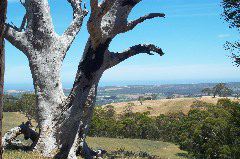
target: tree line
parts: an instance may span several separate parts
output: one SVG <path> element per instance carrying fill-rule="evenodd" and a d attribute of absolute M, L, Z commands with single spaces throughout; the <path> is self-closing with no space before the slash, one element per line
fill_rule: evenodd
<path fill-rule="evenodd" d="M 36 96 L 33 94 L 24 94 L 19 97 L 19 98 L 9 95 L 4 95 L 4 104 L 3 111 L 6 112 L 20 112 L 27 116 L 30 119 L 36 119 L 36 111 L 35 107 L 36 103 Z"/>
<path fill-rule="evenodd" d="M 155 140 L 159 140 L 179 144 L 181 149 L 189 152 L 189 157 L 192 157 L 202 159 L 221 159 L 238 158 L 240 154 L 240 103 L 231 101 L 228 99 L 220 99 L 216 105 L 198 101 L 194 102 L 189 113 L 187 115 L 180 112 L 178 113 L 170 113 L 166 115 L 161 115 L 154 117 L 149 116 L 149 112 L 139 113 L 133 113 L 132 110 L 133 105 L 129 104 L 121 115 L 117 115 L 113 106 L 109 105 L 105 107 L 97 107 L 95 110 L 89 133 L 90 136 L 99 137 L 126 138 L 133 138 Z"/>

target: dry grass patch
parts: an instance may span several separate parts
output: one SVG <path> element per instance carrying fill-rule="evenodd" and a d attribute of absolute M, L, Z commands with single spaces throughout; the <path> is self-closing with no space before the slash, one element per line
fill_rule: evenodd
<path fill-rule="evenodd" d="M 185 114 L 186 114 L 190 111 L 192 103 L 196 101 L 201 101 L 209 103 L 216 104 L 219 99 L 222 99 L 219 97 L 214 98 L 209 96 L 203 96 L 205 97 L 193 98 L 181 98 L 171 99 L 151 100 L 143 101 L 143 102 L 142 106 L 139 101 L 126 102 L 116 103 L 111 103 L 110 105 L 114 106 L 115 109 L 117 114 L 121 114 L 129 104 L 130 102 L 132 106 L 133 104 L 133 112 L 144 112 L 149 111 L 151 116 L 157 116 L 161 114 L 166 114 L 178 112 L 182 112 Z M 235 99 L 231 98 L 229 98 L 233 100 Z"/>

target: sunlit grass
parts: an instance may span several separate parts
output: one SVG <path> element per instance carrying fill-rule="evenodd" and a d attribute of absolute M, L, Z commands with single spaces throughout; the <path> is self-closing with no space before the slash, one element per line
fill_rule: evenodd
<path fill-rule="evenodd" d="M 180 150 L 176 145 L 170 143 L 158 141 L 143 140 L 135 139 L 124 139 L 102 138 L 89 137 L 87 140 L 89 144 L 89 146 L 95 149 L 100 148 L 107 150 L 109 152 L 116 151 L 120 149 L 124 149 L 126 151 L 131 151 L 137 153 L 142 152 L 146 152 L 151 155 L 159 156 L 159 158 L 164 159 L 178 159 L 182 158 L 177 155 L 185 152 Z M 23 114 L 19 113 L 4 113 L 3 124 L 3 131 L 5 132 L 10 129 L 21 124 L 22 122 L 27 121 L 27 119 Z M 4 159 L 47 159 L 34 152 L 27 152 L 19 150 L 6 150 L 4 153 Z M 22 136 L 18 139 L 23 140 Z M 26 143 L 26 144 L 31 142 L 23 142 Z"/>

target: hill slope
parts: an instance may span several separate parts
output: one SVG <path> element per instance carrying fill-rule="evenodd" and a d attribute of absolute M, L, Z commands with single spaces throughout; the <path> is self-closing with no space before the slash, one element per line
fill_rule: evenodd
<path fill-rule="evenodd" d="M 209 96 L 203 96 L 205 97 L 193 98 L 183 98 L 169 99 L 153 100 L 143 101 L 143 102 L 142 106 L 139 101 L 128 102 L 114 103 L 109 104 L 113 106 L 114 106 L 115 109 L 117 114 L 119 114 L 123 113 L 123 112 L 128 105 L 132 105 L 133 106 L 132 108 L 133 112 L 144 112 L 149 111 L 151 116 L 157 116 L 161 114 L 165 114 L 177 112 L 182 112 L 186 115 L 189 111 L 193 102 L 197 101 L 201 101 L 209 103 L 216 104 L 219 99 L 222 99 L 218 97 L 217 98 L 213 98 Z M 233 98 L 230 99 L 234 100 Z"/>

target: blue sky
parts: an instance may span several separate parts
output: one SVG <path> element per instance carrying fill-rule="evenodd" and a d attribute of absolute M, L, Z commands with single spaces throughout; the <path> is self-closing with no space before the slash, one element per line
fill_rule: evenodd
<path fill-rule="evenodd" d="M 135 7 L 128 20 L 132 20 L 151 12 L 162 12 L 166 14 L 166 19 L 156 19 L 147 21 L 128 33 L 118 35 L 110 45 L 110 49 L 114 51 L 121 51 L 133 45 L 141 43 L 152 43 L 162 48 L 166 54 L 162 57 L 143 54 L 132 58 L 109 70 L 103 75 L 101 83 L 105 85 L 130 84 L 140 84 L 153 83 L 157 84 L 176 83 L 188 83 L 217 82 L 240 81 L 240 69 L 232 65 L 232 60 L 228 57 L 229 53 L 224 50 L 223 45 L 226 41 L 233 41 L 239 39 L 239 34 L 234 30 L 228 28 L 228 24 L 221 18 L 222 9 L 220 6 L 220 0 L 143 0 L 140 4 Z M 6 89 L 21 88 L 28 88 L 32 87 L 32 80 L 27 59 L 24 54 L 14 48 L 11 44 L 6 43 Z M 86 28 L 86 22 L 88 18 L 86 18 L 83 27 L 69 51 L 64 62 L 62 72 L 62 79 L 65 87 L 68 88 L 72 85 L 80 58 L 82 54 L 88 35 Z M 53 19 L 56 31 L 61 34 L 71 22 L 72 18 L 72 11 L 70 6 L 66 0 L 49 0 Z M 8 22 L 12 22 L 19 26 L 25 10 L 17 0 L 9 0 L 8 13 Z"/>

